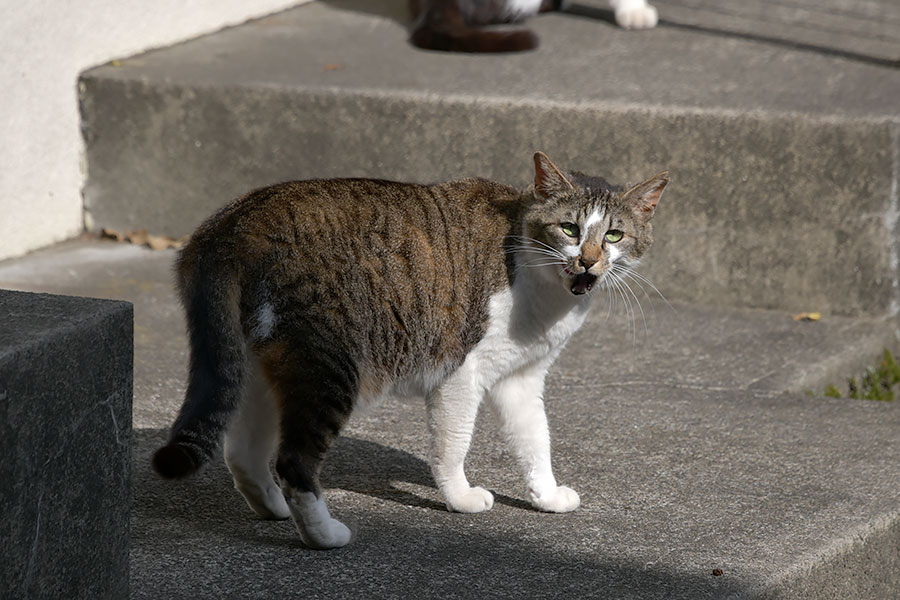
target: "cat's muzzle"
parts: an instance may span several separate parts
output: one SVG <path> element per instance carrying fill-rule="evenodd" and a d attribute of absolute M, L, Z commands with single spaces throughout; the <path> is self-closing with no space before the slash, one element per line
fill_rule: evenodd
<path fill-rule="evenodd" d="M 597 276 L 586 271 L 586 272 L 576 275 L 573 280 L 571 288 L 571 292 L 576 295 L 582 295 L 590 291 L 598 278 Z"/>

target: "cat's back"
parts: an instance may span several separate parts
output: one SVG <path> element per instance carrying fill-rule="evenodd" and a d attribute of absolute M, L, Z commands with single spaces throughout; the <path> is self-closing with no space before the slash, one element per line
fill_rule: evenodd
<path fill-rule="evenodd" d="M 514 188 L 482 178 L 470 178 L 457 181 L 426 185 L 377 179 L 349 178 L 345 179 L 318 179 L 286 182 L 255 190 L 237 199 L 203 222 L 192 236 L 190 243 L 198 250 L 198 246 L 236 241 L 240 238 L 245 242 L 279 241 L 287 234 L 317 233 L 323 228 L 345 235 L 355 232 L 363 235 L 384 233 L 385 228 L 401 224 L 437 234 L 458 232 L 475 224 L 498 232 L 506 227 L 519 209 L 519 192 Z"/>
<path fill-rule="evenodd" d="M 322 331 L 334 331 L 362 348 L 360 352 L 390 363 L 396 374 L 416 369 L 409 357 L 430 356 L 433 365 L 458 362 L 482 336 L 488 317 L 489 296 L 510 285 L 511 261 L 503 246 L 521 219 L 520 191 L 489 180 L 472 178 L 429 186 L 370 179 L 341 179 L 294 181 L 256 190 L 232 203 L 201 225 L 181 254 L 182 289 L 190 287 L 189 279 L 209 268 L 238 279 L 244 316 L 250 320 L 263 303 L 272 304 L 285 322 L 290 311 L 294 321 L 316 322 Z"/>

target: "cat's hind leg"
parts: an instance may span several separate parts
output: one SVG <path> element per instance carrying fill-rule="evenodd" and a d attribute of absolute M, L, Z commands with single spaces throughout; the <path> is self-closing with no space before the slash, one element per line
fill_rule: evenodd
<path fill-rule="evenodd" d="M 224 458 L 233 478 L 235 487 L 242 495 L 250 507 L 261 517 L 267 519 L 287 519 L 291 515 L 280 488 L 273 479 L 270 462 L 278 446 L 279 434 L 279 409 L 258 364 L 253 360 L 253 367 L 243 395 L 239 412 L 226 433 L 224 443 Z"/>
<path fill-rule="evenodd" d="M 449 509 L 456 512 L 475 513 L 489 510 L 493 505 L 493 494 L 481 487 L 471 487 L 464 472 L 464 461 L 470 445 L 478 410 L 483 394 L 476 390 L 471 365 L 465 364 L 426 399 L 429 429 L 432 436 L 432 473 Z"/>
<path fill-rule="evenodd" d="M 265 367 L 281 409 L 281 440 L 276 461 L 276 469 L 287 506 L 304 543 L 313 549 L 330 549 L 344 546 L 351 541 L 351 532 L 345 525 L 331 516 L 325 502 L 319 480 L 319 474 L 322 462 L 328 449 L 351 413 L 358 389 L 358 377 L 354 367 L 338 349 L 323 346 L 316 349 L 315 356 L 311 348 L 301 352 L 276 351 L 266 362 Z"/>
<path fill-rule="evenodd" d="M 518 372 L 503 379 L 490 390 L 489 397 L 498 415 L 502 430 L 525 476 L 529 495 L 532 505 L 541 510 L 551 512 L 568 512 L 580 507 L 580 498 L 575 491 L 565 486 L 558 486 L 552 471 L 549 429 L 542 399 L 544 380 L 548 365 L 541 364 Z"/>

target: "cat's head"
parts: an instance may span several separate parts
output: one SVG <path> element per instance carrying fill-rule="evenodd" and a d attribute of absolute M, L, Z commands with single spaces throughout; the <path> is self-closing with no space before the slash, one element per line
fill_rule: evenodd
<path fill-rule="evenodd" d="M 534 155 L 535 177 L 524 219 L 524 234 L 517 261 L 522 268 L 532 267 L 564 285 L 572 294 L 581 295 L 591 291 L 598 282 L 634 267 L 652 243 L 651 219 L 668 181 L 668 172 L 663 172 L 637 185 L 631 186 L 611 185 L 603 179 L 574 172 L 563 172 L 541 151 Z"/>

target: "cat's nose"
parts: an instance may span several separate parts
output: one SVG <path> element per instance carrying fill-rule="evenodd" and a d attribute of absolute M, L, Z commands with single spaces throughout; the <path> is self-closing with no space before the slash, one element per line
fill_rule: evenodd
<path fill-rule="evenodd" d="M 591 257 L 581 256 L 578 260 L 579 265 L 583 267 L 585 270 L 589 270 L 592 266 L 598 262 L 598 260 Z"/>

